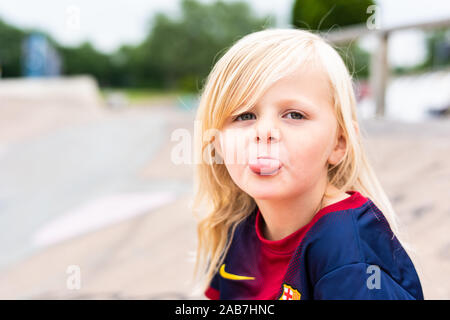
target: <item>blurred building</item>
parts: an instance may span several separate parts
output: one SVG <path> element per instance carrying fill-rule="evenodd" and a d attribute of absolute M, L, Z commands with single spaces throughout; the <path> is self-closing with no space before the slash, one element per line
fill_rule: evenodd
<path fill-rule="evenodd" d="M 26 37 L 22 46 L 22 75 L 26 77 L 32 77 L 55 76 L 60 75 L 61 71 L 61 58 L 56 50 L 42 34 L 37 33 L 33 33 Z"/>

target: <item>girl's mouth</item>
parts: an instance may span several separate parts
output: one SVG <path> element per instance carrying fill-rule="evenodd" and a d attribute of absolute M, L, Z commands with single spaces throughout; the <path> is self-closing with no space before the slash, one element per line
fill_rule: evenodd
<path fill-rule="evenodd" d="M 262 176 L 267 175 L 273 175 L 275 174 L 280 170 L 282 166 L 280 160 L 274 158 L 268 157 L 258 157 L 257 159 L 253 160 L 250 161 L 248 165 L 251 171 L 255 172 L 254 173 Z"/>

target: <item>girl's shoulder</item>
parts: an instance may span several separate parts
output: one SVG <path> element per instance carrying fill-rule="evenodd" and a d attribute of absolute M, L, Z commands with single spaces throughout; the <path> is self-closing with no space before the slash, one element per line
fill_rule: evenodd
<path fill-rule="evenodd" d="M 314 261 L 316 273 L 315 276 L 318 279 L 332 269 L 344 265 L 364 261 L 364 255 L 361 243 L 361 239 L 365 237 L 367 232 L 374 233 L 374 229 L 365 227 L 360 223 L 361 218 L 369 220 L 371 225 L 377 224 L 373 219 L 373 215 L 371 206 L 368 199 L 364 204 L 356 208 L 341 210 L 330 212 L 320 218 L 310 229 L 306 234 L 302 242 L 300 253 L 305 256 L 307 261 Z M 375 229 L 379 229 L 378 225 Z"/>
<path fill-rule="evenodd" d="M 401 245 L 393 233 L 384 215 L 369 198 L 365 203 L 355 208 L 331 212 L 320 218 L 311 228 L 305 236 L 303 247 L 308 247 L 308 255 L 314 255 L 314 260 L 319 261 L 324 259 L 328 261 L 334 261 L 333 265 L 345 264 L 363 262 L 368 262 L 378 257 L 383 256 L 383 258 L 396 254 Z M 377 252 L 377 256 L 373 256 L 373 252 Z"/>
<path fill-rule="evenodd" d="M 309 261 L 310 277 L 313 284 L 326 276 L 336 270 L 348 268 L 348 266 L 366 266 L 368 272 L 376 267 L 398 283 L 408 287 L 408 283 L 420 283 L 412 261 L 391 229 L 387 220 L 381 211 L 371 200 L 367 200 L 361 207 L 330 213 L 320 219 L 311 229 L 305 237 L 302 247 L 307 249 L 301 251 L 305 261 Z"/>

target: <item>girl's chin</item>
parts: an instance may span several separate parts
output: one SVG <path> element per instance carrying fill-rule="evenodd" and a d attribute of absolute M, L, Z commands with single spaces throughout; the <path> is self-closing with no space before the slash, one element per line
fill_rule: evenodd
<path fill-rule="evenodd" d="M 285 192 L 278 187 L 279 188 L 273 188 L 258 186 L 254 187 L 256 188 L 247 188 L 247 192 L 251 197 L 255 199 L 266 200 L 283 198 L 285 196 Z"/>
<path fill-rule="evenodd" d="M 256 200 L 273 200 L 282 199 L 283 197 L 282 195 L 276 194 L 251 194 L 252 198 Z"/>

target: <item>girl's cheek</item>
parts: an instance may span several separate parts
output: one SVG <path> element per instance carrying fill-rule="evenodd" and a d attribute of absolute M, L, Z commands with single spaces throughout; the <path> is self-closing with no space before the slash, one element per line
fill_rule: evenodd
<path fill-rule="evenodd" d="M 299 134 L 295 136 L 291 134 L 291 138 L 285 138 L 285 144 L 290 161 L 294 166 L 305 167 L 310 167 L 314 165 L 318 161 L 322 159 L 321 155 L 323 152 L 321 145 L 323 144 L 322 137 L 311 132 Z"/>
<path fill-rule="evenodd" d="M 245 164 L 248 158 L 248 134 L 247 130 L 241 129 L 228 129 L 221 134 L 222 147 L 224 152 L 225 162 L 230 165 L 234 165 Z"/>

